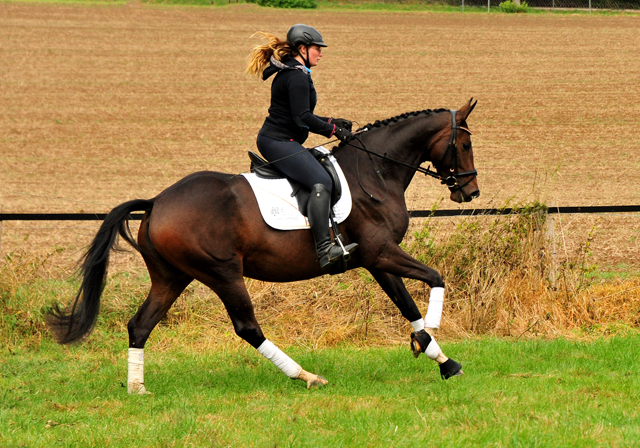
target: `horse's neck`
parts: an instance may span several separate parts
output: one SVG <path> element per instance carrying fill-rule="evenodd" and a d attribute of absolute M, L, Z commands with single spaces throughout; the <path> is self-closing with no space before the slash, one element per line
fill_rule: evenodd
<path fill-rule="evenodd" d="M 429 161 L 429 143 L 433 136 L 442 130 L 445 124 L 442 114 L 436 114 L 425 116 L 418 116 L 408 120 L 402 130 L 395 132 L 391 126 L 379 129 L 375 135 L 371 134 L 365 143 L 368 149 L 388 158 L 416 168 L 423 162 Z M 406 190 L 415 174 L 415 170 L 402 165 L 380 159 L 376 162 L 382 165 L 381 170 L 384 177 L 390 181 L 402 186 Z"/>

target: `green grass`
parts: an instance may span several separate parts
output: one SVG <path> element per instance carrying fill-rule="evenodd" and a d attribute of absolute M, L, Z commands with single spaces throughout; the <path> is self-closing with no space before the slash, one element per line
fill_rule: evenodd
<path fill-rule="evenodd" d="M 244 0 L 179 0 L 141 0 L 141 4 L 156 5 L 175 5 L 198 6 L 224 6 L 232 4 L 245 3 L 249 3 Z"/>
<path fill-rule="evenodd" d="M 124 336 L 103 343 L 64 348 L 44 342 L 40 348 L 0 354 L 0 447 L 76 447 L 80 446 L 129 447 L 213 446 L 282 447 L 548 446 L 552 447 L 637 446 L 640 435 L 640 364 L 637 354 L 640 335 L 583 342 L 563 340 L 509 341 L 488 339 L 442 344 L 447 354 L 464 363 L 465 376 L 446 381 L 439 380 L 436 366 L 425 358 L 414 359 L 407 348 L 341 348 L 310 351 L 295 347 L 287 350 L 305 369 L 323 374 L 331 384 L 320 390 L 305 390 L 303 382 L 290 380 L 248 347 L 204 353 L 184 347 L 157 354 L 151 346 L 146 352 L 146 383 L 153 396 L 129 396 L 126 392 L 126 342 Z"/>
<path fill-rule="evenodd" d="M 9 3 L 13 2 L 20 3 L 36 3 L 59 4 L 74 4 L 96 6 L 113 5 L 122 6 L 127 4 L 127 0 L 0 0 L 2 2 Z M 61 124 L 57 119 L 55 123 Z"/>
<path fill-rule="evenodd" d="M 440 4 L 436 2 L 432 3 L 416 0 L 318 0 L 318 10 L 340 10 L 363 11 L 410 12 L 462 12 L 461 4 L 454 5 Z M 140 0 L 145 4 L 184 5 L 211 6 L 209 5 L 221 6 L 240 3 L 256 3 L 243 0 Z M 592 12 L 579 9 L 540 9 L 529 7 L 526 13 L 533 14 L 602 14 L 606 15 L 625 14 L 628 12 L 622 11 L 593 9 Z M 485 13 L 500 14 L 504 12 L 497 6 L 490 7 L 490 11 L 486 6 L 464 6 L 464 13 Z M 95 0 L 32 0 L 36 1 L 97 1 Z"/>
<path fill-rule="evenodd" d="M 635 268 L 625 263 L 620 263 L 614 266 L 598 266 L 598 268 L 586 274 L 589 279 L 609 281 L 617 279 L 623 280 L 640 277 L 640 272 Z"/>
<path fill-rule="evenodd" d="M 388 0 L 366 1 L 349 0 L 345 1 L 335 0 L 318 0 L 318 10 L 380 11 L 397 12 L 462 12 L 461 4 L 457 5 L 450 5 L 434 3 L 427 3 L 419 1 Z M 245 3 L 252 3 L 245 0 L 141 0 L 141 4 L 152 5 L 167 5 L 200 6 L 204 7 L 213 6 L 226 6 Z M 596 14 L 607 15 L 628 14 L 629 12 L 623 11 L 594 9 L 590 12 L 586 10 L 575 9 L 559 9 L 551 10 L 529 7 L 528 14 Z M 0 0 L 4 2 L 22 2 L 74 4 L 99 5 L 125 5 L 130 0 Z M 486 6 L 464 6 L 464 13 L 486 13 L 499 14 L 503 12 L 495 5 L 488 11 Z"/>
<path fill-rule="evenodd" d="M 453 6 L 444 4 L 417 2 L 387 1 L 356 2 L 354 1 L 343 2 L 331 0 L 319 0 L 318 3 L 320 9 L 332 9 L 362 11 L 380 11 L 417 12 L 421 11 L 440 12 L 462 12 L 461 4 Z M 487 7 L 473 7 L 465 6 L 465 12 L 487 12 Z"/>

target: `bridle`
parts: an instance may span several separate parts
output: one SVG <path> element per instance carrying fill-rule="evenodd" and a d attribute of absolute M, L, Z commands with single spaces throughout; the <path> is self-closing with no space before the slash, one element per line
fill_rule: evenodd
<path fill-rule="evenodd" d="M 464 127 L 457 125 L 456 118 L 457 110 L 450 110 L 452 118 L 451 135 L 448 143 L 447 152 L 451 151 L 451 162 L 450 171 L 452 174 L 445 178 L 436 173 L 434 177 L 438 178 L 442 184 L 446 184 L 452 193 L 453 192 L 458 191 L 471 182 L 477 175 L 477 170 L 475 169 L 459 173 L 458 170 L 458 152 L 456 143 L 457 141 L 457 130 L 462 130 L 472 135 L 470 130 Z M 464 184 L 460 185 L 458 178 L 469 176 L 471 177 Z M 426 170 L 430 172 L 429 169 Z"/>
<path fill-rule="evenodd" d="M 443 176 L 432 170 L 430 165 L 427 169 L 420 166 L 416 167 L 412 165 L 387 157 L 386 153 L 381 155 L 367 149 L 359 137 L 358 134 L 368 131 L 368 127 L 358 132 L 354 133 L 354 139 L 360 143 L 360 147 L 352 144 L 349 142 L 346 144 L 372 156 L 376 156 L 390 162 L 440 180 L 442 184 L 446 184 L 451 192 L 455 192 L 460 190 L 470 183 L 477 175 L 477 169 L 462 172 L 458 172 L 458 162 L 457 135 L 457 130 L 463 130 L 471 135 L 471 131 L 464 127 L 457 125 L 456 118 L 457 110 L 450 110 L 452 119 L 451 134 L 445 155 L 442 160 L 446 159 L 447 154 L 451 153 L 451 159 L 450 172 L 449 176 Z M 369 197 L 377 202 L 383 202 L 365 190 L 360 181 L 358 169 L 358 180 L 363 190 Z M 386 184 L 381 174 L 380 170 L 376 167 L 376 172 L 386 188 Z M 467 181 L 460 185 L 459 178 L 470 176 Z"/>

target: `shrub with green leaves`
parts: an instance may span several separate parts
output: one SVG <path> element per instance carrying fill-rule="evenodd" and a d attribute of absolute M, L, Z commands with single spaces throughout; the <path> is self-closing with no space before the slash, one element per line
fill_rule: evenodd
<path fill-rule="evenodd" d="M 317 0 L 254 0 L 258 5 L 263 6 L 267 6 L 279 8 L 293 8 L 314 9 L 318 7 Z"/>
<path fill-rule="evenodd" d="M 529 6 L 525 0 L 519 5 L 515 3 L 511 0 L 507 0 L 499 4 L 501 11 L 507 13 L 524 13 L 528 12 Z"/>

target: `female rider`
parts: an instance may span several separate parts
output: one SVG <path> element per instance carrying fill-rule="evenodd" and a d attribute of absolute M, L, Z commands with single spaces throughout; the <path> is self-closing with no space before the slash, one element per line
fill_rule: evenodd
<path fill-rule="evenodd" d="M 311 76 L 311 68 L 316 66 L 322 55 L 322 48 L 327 47 L 320 33 L 311 26 L 296 24 L 288 30 L 286 42 L 268 33 L 256 33 L 269 40 L 267 44 L 255 47 L 249 58 L 247 73 L 265 80 L 275 74 L 271 89 L 271 102 L 268 115 L 258 135 L 257 146 L 263 156 L 285 175 L 306 187 L 311 192 L 307 207 L 307 216 L 316 245 L 318 260 L 322 269 L 327 268 L 342 258 L 344 254 L 342 248 L 331 240 L 329 223 L 332 182 L 330 176 L 316 159 L 302 146 L 310 132 L 322 135 L 328 138 L 334 136 L 344 142 L 352 138 L 350 120 L 321 117 L 313 114 L 317 99 L 316 91 Z M 356 249 L 357 244 L 350 244 L 344 248 L 350 253 Z"/>

